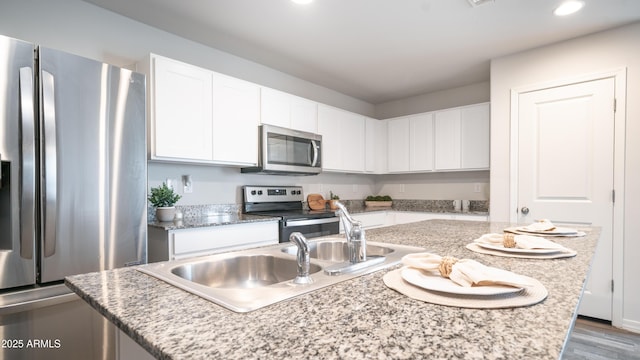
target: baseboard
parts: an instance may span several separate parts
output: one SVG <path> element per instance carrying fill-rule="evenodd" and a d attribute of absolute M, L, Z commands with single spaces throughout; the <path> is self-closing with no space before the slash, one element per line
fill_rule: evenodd
<path fill-rule="evenodd" d="M 629 331 L 636 333 L 640 333 L 640 321 L 631 320 L 625 319 L 623 319 L 622 324 L 622 328 Z"/>

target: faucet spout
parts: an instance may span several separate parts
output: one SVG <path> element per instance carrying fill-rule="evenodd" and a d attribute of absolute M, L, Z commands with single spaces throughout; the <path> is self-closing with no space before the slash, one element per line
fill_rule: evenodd
<path fill-rule="evenodd" d="M 292 281 L 296 284 L 311 284 L 313 281 L 309 275 L 310 267 L 310 256 L 309 245 L 307 239 L 299 232 L 295 232 L 290 235 L 290 241 L 294 243 L 298 249 L 296 258 L 297 260 L 297 277 Z"/>
<path fill-rule="evenodd" d="M 349 253 L 349 258 L 351 263 L 357 263 L 367 261 L 366 248 L 366 241 L 365 232 L 360 221 L 353 219 L 343 204 L 339 202 L 335 202 L 340 212 L 338 212 L 344 227 Z"/>

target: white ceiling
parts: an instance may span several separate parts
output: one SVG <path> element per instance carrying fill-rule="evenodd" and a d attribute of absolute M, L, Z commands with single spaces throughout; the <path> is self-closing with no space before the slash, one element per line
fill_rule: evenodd
<path fill-rule="evenodd" d="M 489 80 L 489 59 L 622 25 L 640 20 L 640 0 L 584 0 L 587 4 L 582 11 L 564 18 L 554 17 L 551 12 L 562 0 L 497 0 L 473 8 L 466 0 L 316 0 L 308 6 L 295 5 L 288 0 L 83 0 L 155 27 L 250 60 L 374 104 L 430 92 L 462 86 Z"/>

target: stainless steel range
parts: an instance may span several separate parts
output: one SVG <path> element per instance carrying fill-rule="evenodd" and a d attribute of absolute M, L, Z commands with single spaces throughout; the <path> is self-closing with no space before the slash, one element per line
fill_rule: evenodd
<path fill-rule="evenodd" d="M 280 217 L 279 228 L 279 243 L 288 242 L 290 234 L 294 232 L 301 232 L 306 238 L 311 238 L 339 233 L 339 218 L 334 211 L 324 210 L 310 210 L 305 208 L 303 190 L 301 186 L 243 186 L 243 212 L 248 214 Z"/>

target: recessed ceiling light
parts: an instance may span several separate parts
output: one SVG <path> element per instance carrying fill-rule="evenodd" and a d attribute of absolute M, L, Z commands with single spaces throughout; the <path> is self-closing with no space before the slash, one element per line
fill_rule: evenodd
<path fill-rule="evenodd" d="M 554 15 L 559 16 L 564 16 L 572 14 L 578 11 L 583 8 L 585 2 L 581 1 L 571 0 L 573 1 L 566 1 L 559 5 L 554 11 Z"/>
<path fill-rule="evenodd" d="M 293 2 L 297 4 L 306 5 L 304 4 L 309 4 L 314 0 L 290 0 Z"/>

